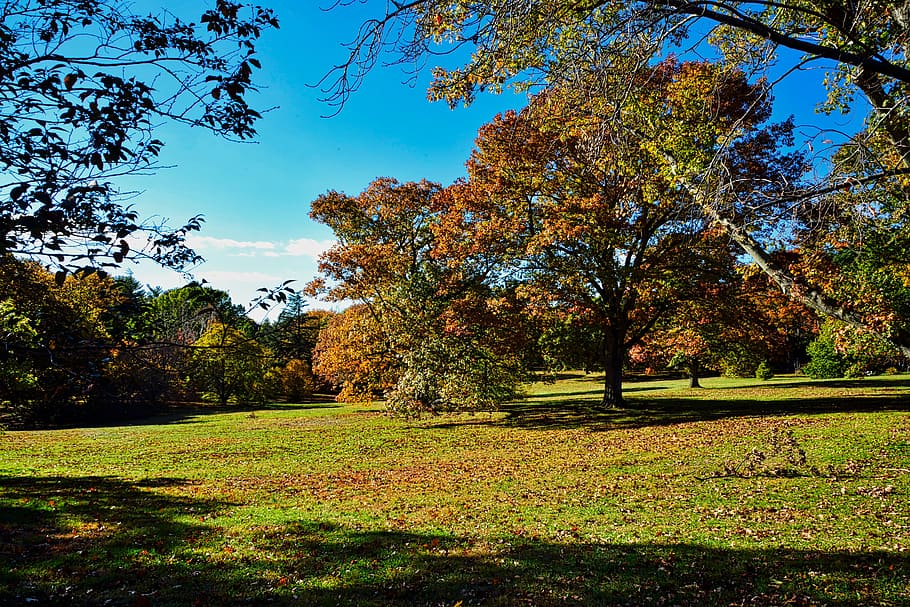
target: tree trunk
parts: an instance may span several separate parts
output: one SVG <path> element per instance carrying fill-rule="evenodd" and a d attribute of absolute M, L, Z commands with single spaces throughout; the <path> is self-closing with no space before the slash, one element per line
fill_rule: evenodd
<path fill-rule="evenodd" d="M 699 382 L 700 366 L 698 359 L 694 358 L 691 358 L 686 366 L 689 377 L 689 388 L 701 388 L 700 382 Z"/>
<path fill-rule="evenodd" d="M 602 345 L 602 358 L 605 375 L 603 399 L 600 405 L 604 408 L 613 408 L 624 405 L 622 393 L 623 365 L 625 358 L 624 335 L 615 331 L 607 330 Z"/>
<path fill-rule="evenodd" d="M 713 201 L 692 182 L 686 186 L 708 218 L 721 227 L 778 287 L 787 296 L 824 316 L 835 318 L 856 329 L 864 330 L 897 347 L 906 358 L 910 359 L 910 331 L 899 327 L 894 327 L 887 333 L 872 325 L 858 314 L 844 308 L 825 294 L 801 284 L 796 277 L 774 261 L 771 255 L 752 235 L 745 226 L 725 216 L 713 205 Z M 676 170 L 676 159 L 666 153 L 666 157 Z"/>
<path fill-rule="evenodd" d="M 857 314 L 846 309 L 829 299 L 826 295 L 815 290 L 803 287 L 795 278 L 774 262 L 771 256 L 745 228 L 724 217 L 715 209 L 708 204 L 703 204 L 702 207 L 710 218 L 725 229 L 730 236 L 755 262 L 771 280 L 775 282 L 784 294 L 823 315 L 835 318 L 855 328 L 867 331 L 898 348 L 906 357 L 910 358 L 910 332 L 895 327 L 889 334 L 885 334 L 879 329 L 872 326 Z"/>

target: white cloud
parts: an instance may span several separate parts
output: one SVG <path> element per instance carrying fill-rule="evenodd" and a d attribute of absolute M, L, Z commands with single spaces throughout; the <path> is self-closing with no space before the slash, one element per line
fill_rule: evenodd
<path fill-rule="evenodd" d="M 187 238 L 187 244 L 192 248 L 201 252 L 208 251 L 221 251 L 227 253 L 233 257 L 252 257 L 261 256 L 274 258 L 279 257 L 308 257 L 314 259 L 334 245 L 335 240 L 318 240 L 310 238 L 302 238 L 281 242 L 257 241 L 242 241 L 234 239 L 191 234 Z"/>
<path fill-rule="evenodd" d="M 221 285 L 254 285 L 258 287 L 270 287 L 281 283 L 284 279 L 276 275 L 255 271 L 232 271 L 210 270 L 202 270 L 197 274 L 216 286 Z"/>
<path fill-rule="evenodd" d="M 274 243 L 266 241 L 240 241 L 228 238 L 219 238 L 192 234 L 187 236 L 187 244 L 194 249 L 216 249 L 220 250 L 229 249 L 273 250 L 277 247 Z"/>
<path fill-rule="evenodd" d="M 335 240 L 318 240 L 306 238 L 290 240 L 284 248 L 284 254 L 292 256 L 303 256 L 316 258 L 335 244 Z"/>

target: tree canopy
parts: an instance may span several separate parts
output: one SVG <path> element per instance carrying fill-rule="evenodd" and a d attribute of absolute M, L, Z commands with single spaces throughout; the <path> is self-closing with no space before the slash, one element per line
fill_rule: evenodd
<path fill-rule="evenodd" d="M 492 274 L 496 263 L 484 252 L 460 245 L 471 240 L 469 233 L 456 228 L 459 222 L 443 223 L 447 200 L 451 200 L 440 185 L 426 181 L 403 183 L 381 177 L 356 197 L 330 191 L 313 202 L 311 217 L 331 227 L 340 242 L 321 257 L 320 268 L 332 287 L 326 288 L 319 280 L 311 288 L 325 288 L 331 297 L 351 299 L 364 304 L 332 320 L 317 350 L 316 369 L 330 374 L 348 396 L 361 398 L 382 389 L 392 409 L 411 415 L 455 409 L 488 409 L 512 396 L 522 376 L 520 349 L 523 333 L 517 327 L 509 292 L 498 288 Z"/>
<path fill-rule="evenodd" d="M 865 107 L 851 103 L 858 94 L 869 103 L 864 129 L 845 142 L 818 119 L 811 133 L 798 142 L 818 177 L 775 190 L 773 198 L 763 191 L 760 177 L 738 182 L 729 175 L 731 158 L 725 145 L 718 149 L 710 171 L 691 184 L 699 189 L 698 205 L 750 255 L 784 292 L 822 313 L 890 340 L 910 354 L 910 334 L 902 323 L 881 323 L 880 318 L 895 316 L 878 282 L 863 283 L 864 298 L 873 296 L 883 305 L 872 311 L 825 287 L 845 275 L 836 264 L 827 266 L 833 271 L 822 280 L 777 264 L 774 252 L 783 236 L 790 241 L 787 246 L 805 249 L 822 216 L 859 226 L 863 236 L 848 241 L 829 239 L 816 254 L 830 257 L 836 250 L 865 251 L 869 233 L 880 232 L 875 241 L 903 240 L 906 229 L 904 202 L 898 208 L 880 205 L 874 197 L 881 188 L 900 190 L 905 202 L 910 172 L 910 107 L 907 98 L 910 81 L 910 11 L 906 2 L 821 2 L 794 0 L 773 3 L 749 1 L 687 2 L 676 0 L 613 2 L 600 0 L 568 3 L 515 0 L 419 0 L 387 4 L 361 25 L 346 61 L 326 76 L 324 83 L 328 101 L 342 104 L 379 59 L 419 66 L 434 61 L 430 98 L 470 103 L 479 91 L 499 91 L 510 85 L 521 89 L 566 84 L 594 98 L 617 99 L 628 95 L 630 84 L 667 55 L 708 57 L 766 81 L 768 96 L 781 76 L 807 69 L 824 70 L 827 99 L 820 108 L 822 114 Z M 903 255 L 897 275 L 904 273 L 909 261 Z M 592 65 L 601 77 L 588 78 Z M 463 46 L 470 54 L 454 52 Z"/>
<path fill-rule="evenodd" d="M 733 260 L 727 239 L 706 221 L 689 185 L 705 172 L 721 142 L 732 139 L 741 164 L 764 165 L 761 175 L 771 182 L 789 179 L 793 171 L 787 158 L 776 151 L 787 129 L 752 124 L 748 108 L 762 102 L 762 87 L 748 85 L 743 74 L 726 74 L 711 64 L 668 61 L 655 66 L 630 85 L 629 94 L 623 99 L 596 99 L 556 86 L 533 98 L 525 111 L 507 113 L 481 129 L 474 154 L 468 164 L 469 184 L 476 192 L 471 205 L 456 212 L 469 214 L 478 224 L 492 223 L 496 229 L 480 229 L 494 240 L 480 247 L 491 247 L 503 239 L 512 243 L 512 255 L 524 275 L 525 291 L 549 315 L 555 306 L 601 337 L 596 357 L 606 372 L 604 405 L 621 404 L 622 371 L 628 351 L 683 302 L 699 295 L 705 282 L 721 280 Z M 752 143 L 760 138 L 761 148 Z"/>

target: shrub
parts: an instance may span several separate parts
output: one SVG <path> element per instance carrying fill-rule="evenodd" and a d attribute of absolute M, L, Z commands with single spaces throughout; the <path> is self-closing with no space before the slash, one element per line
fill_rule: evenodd
<path fill-rule="evenodd" d="M 868 374 L 880 373 L 901 359 L 900 353 L 893 347 L 874 335 L 856 330 L 835 321 L 829 320 L 824 323 L 819 334 L 814 341 L 809 344 L 807 351 L 812 360 L 804 368 L 804 373 L 812 378 L 861 377 Z"/>
<path fill-rule="evenodd" d="M 866 369 L 864 364 L 860 362 L 854 362 L 845 369 L 844 373 L 844 377 L 849 378 L 858 378 L 863 377 L 866 373 Z"/>
<path fill-rule="evenodd" d="M 843 376 L 848 364 L 845 356 L 838 352 L 835 344 L 833 332 L 827 322 L 819 334 L 808 346 L 807 351 L 811 361 L 802 368 L 804 375 L 814 379 L 829 379 Z"/>
<path fill-rule="evenodd" d="M 755 371 L 755 377 L 760 380 L 765 381 L 769 380 L 774 376 L 773 372 L 771 368 L 766 361 L 762 361 L 758 366 Z"/>

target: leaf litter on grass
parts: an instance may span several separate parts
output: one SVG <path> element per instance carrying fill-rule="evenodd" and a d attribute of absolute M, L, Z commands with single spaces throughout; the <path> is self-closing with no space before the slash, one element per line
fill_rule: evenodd
<path fill-rule="evenodd" d="M 154 605 L 182 605 L 193 595 L 206 604 L 271 604 L 430 605 L 551 605 L 899 604 L 908 593 L 908 487 L 907 411 L 898 407 L 865 413 L 860 388 L 851 393 L 860 412 L 824 411 L 765 414 L 753 404 L 713 418 L 697 398 L 690 406 L 668 387 L 666 404 L 632 399 L 629 411 L 567 418 L 568 422 L 526 423 L 519 402 L 513 414 L 462 416 L 407 422 L 341 408 L 307 413 L 297 425 L 294 411 L 266 412 L 252 420 L 241 414 L 219 413 L 189 426 L 120 428 L 89 436 L 79 432 L 15 433 L 0 453 L 0 465 L 11 473 L 0 482 L 0 510 L 25 522 L 14 529 L 0 522 L 0 557 L 8 565 L 0 600 L 12 604 L 30 594 L 73 604 L 130 604 L 130 596 L 144 596 Z M 758 473 L 749 477 L 711 477 L 722 465 L 764 445 L 773 432 L 789 431 L 805 452 L 806 464 L 800 474 Z M 795 387 L 783 388 L 788 398 L 831 398 Z M 42 537 L 54 550 L 31 552 L 21 546 Z M 117 473 L 103 482 L 80 480 L 107 468 Z M 738 388 L 707 389 L 711 403 Z M 126 586 L 114 579 L 125 571 L 142 572 Z M 566 386 L 577 393 L 583 381 Z M 559 394 L 548 399 L 558 408 Z"/>

